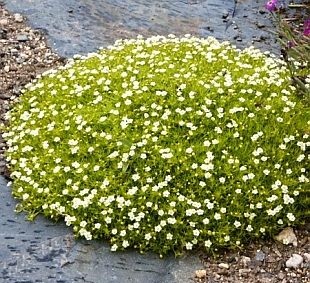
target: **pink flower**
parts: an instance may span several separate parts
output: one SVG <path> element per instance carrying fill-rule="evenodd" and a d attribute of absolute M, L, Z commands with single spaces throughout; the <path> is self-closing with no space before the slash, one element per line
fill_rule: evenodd
<path fill-rule="evenodd" d="M 271 0 L 267 2 L 266 1 L 265 7 L 268 11 L 272 12 L 277 10 L 277 8 L 278 0 Z"/>
<path fill-rule="evenodd" d="M 304 22 L 304 28 L 303 35 L 308 36 L 310 36 L 310 18 L 308 19 Z"/>

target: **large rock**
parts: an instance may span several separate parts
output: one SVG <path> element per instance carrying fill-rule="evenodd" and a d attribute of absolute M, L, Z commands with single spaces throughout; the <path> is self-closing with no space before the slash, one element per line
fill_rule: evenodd
<path fill-rule="evenodd" d="M 159 34 L 166 35 L 171 33 L 179 35 L 190 34 L 205 37 L 211 35 L 220 40 L 228 40 L 242 48 L 253 44 L 260 48 L 276 51 L 278 47 L 275 43 L 275 36 L 269 32 L 273 27 L 269 19 L 269 13 L 263 14 L 259 12 L 263 7 L 263 1 L 245 0 L 241 1 L 227 0 L 220 1 L 216 0 L 201 0 L 197 1 L 179 0 L 103 0 L 99 1 L 89 0 L 4 0 L 7 8 L 17 13 L 22 13 L 29 17 L 29 22 L 36 28 L 42 29 L 48 33 L 48 38 L 52 46 L 57 50 L 60 55 L 70 57 L 74 54 L 91 52 L 95 51 L 98 47 L 110 45 L 118 38 L 132 38 L 140 34 L 147 36 Z"/>
<path fill-rule="evenodd" d="M 111 252 L 108 244 L 103 241 L 97 241 L 75 240 L 70 229 L 62 223 L 54 223 L 47 219 L 39 216 L 34 222 L 25 221 L 25 214 L 15 214 L 14 209 L 16 202 L 12 197 L 10 190 L 4 178 L 0 176 L 0 264 L 0 282 L 10 283 L 21 282 L 42 282 L 46 283 L 65 282 L 99 282 L 110 283 L 114 282 L 153 283 L 189 283 L 195 275 L 195 271 L 203 268 L 198 255 L 189 255 L 176 259 L 172 256 L 161 260 L 158 255 L 152 254 L 142 255 L 134 251 L 119 252 L 115 253 Z"/>
<path fill-rule="evenodd" d="M 303 261 L 303 257 L 298 254 L 293 254 L 292 257 L 289 258 L 286 262 L 286 267 L 291 268 L 297 268 L 301 265 Z"/>

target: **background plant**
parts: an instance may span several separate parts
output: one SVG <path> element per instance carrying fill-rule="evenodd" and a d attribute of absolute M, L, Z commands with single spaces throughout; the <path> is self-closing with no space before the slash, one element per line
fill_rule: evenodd
<path fill-rule="evenodd" d="M 118 40 L 115 45 L 84 57 L 77 56 L 64 67 L 49 71 L 27 86 L 8 114 L 9 125 L 4 136 L 8 143 L 7 158 L 11 172 L 13 195 L 20 200 L 17 210 L 27 212 L 31 220 L 40 212 L 54 219 L 64 219 L 67 225 L 71 225 L 76 235 L 88 239 L 105 238 L 109 240 L 113 251 L 136 246 L 141 252 L 151 250 L 163 255 L 170 251 L 179 254 L 185 249 L 201 248 L 212 250 L 222 247 L 237 247 L 251 239 L 272 235 L 285 226 L 303 223 L 309 215 L 308 181 L 309 113 L 296 95 L 296 88 L 290 84 L 290 73 L 284 62 L 267 52 L 264 54 L 252 47 L 241 51 L 226 42 L 220 43 L 212 37 L 201 39 L 189 36 L 180 39 L 171 35 L 167 38 L 160 36 L 144 39 L 140 37 L 134 40 Z"/>
<path fill-rule="evenodd" d="M 291 73 L 293 83 L 298 89 L 302 97 L 308 105 L 310 101 L 310 83 L 307 77 L 310 67 L 310 5 L 309 1 L 298 1 L 298 3 L 292 3 L 287 6 L 282 1 L 276 0 L 272 0 L 265 3 L 266 9 L 270 11 L 277 26 L 277 31 L 278 39 L 281 45 L 282 49 L 281 49 L 283 57 L 286 62 Z"/>

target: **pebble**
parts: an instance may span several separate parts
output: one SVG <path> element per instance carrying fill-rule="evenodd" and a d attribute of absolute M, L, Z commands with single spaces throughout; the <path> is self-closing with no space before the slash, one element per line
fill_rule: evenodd
<path fill-rule="evenodd" d="M 298 243 L 297 242 L 297 238 L 295 234 L 293 229 L 290 227 L 288 227 L 283 230 L 276 236 L 275 235 L 275 239 L 283 244 L 287 245 L 292 244 L 293 244 L 293 246 L 297 247 Z"/>
<path fill-rule="evenodd" d="M 16 37 L 17 41 L 21 42 L 25 42 L 29 40 L 28 36 L 25 34 L 18 34 Z"/>
<path fill-rule="evenodd" d="M 304 253 L 304 255 L 303 255 L 306 262 L 310 262 L 310 253 Z"/>
<path fill-rule="evenodd" d="M 260 261 L 261 262 L 265 260 L 265 253 L 263 251 L 259 250 L 258 250 L 256 254 L 254 259 L 257 261 Z"/>
<path fill-rule="evenodd" d="M 249 258 L 251 257 L 241 256 L 240 262 L 241 262 L 243 266 L 248 266 L 251 261 L 251 258 Z"/>
<path fill-rule="evenodd" d="M 229 14 L 229 12 L 225 10 L 224 10 L 222 15 L 222 19 L 224 19 L 228 18 Z"/>
<path fill-rule="evenodd" d="M 6 26 L 8 24 L 8 20 L 6 19 L 0 19 L 0 26 Z"/>
<path fill-rule="evenodd" d="M 252 272 L 252 270 L 250 269 L 239 269 L 238 273 L 239 271 L 239 274 L 246 274 Z"/>
<path fill-rule="evenodd" d="M 22 23 L 23 22 L 23 18 L 21 14 L 17 13 L 15 15 L 14 13 L 14 18 L 15 22 Z"/>
<path fill-rule="evenodd" d="M 198 278 L 202 278 L 206 277 L 206 270 L 196 270 L 195 272 L 195 276 Z"/>
<path fill-rule="evenodd" d="M 10 67 L 7 65 L 6 65 L 3 70 L 6 72 L 9 72 L 10 71 Z"/>
<path fill-rule="evenodd" d="M 219 266 L 221 268 L 229 269 L 229 264 L 225 263 L 220 263 Z"/>
<path fill-rule="evenodd" d="M 276 276 L 281 280 L 285 278 L 285 274 L 282 272 L 278 272 L 280 273 Z"/>
<path fill-rule="evenodd" d="M 257 25 L 258 28 L 264 28 L 265 26 L 265 24 L 260 22 L 258 22 Z"/>
<path fill-rule="evenodd" d="M 11 95 L 4 93 L 0 93 L 0 99 L 6 100 L 10 99 Z M 0 162 L 0 168 L 2 165 L 1 160 Z"/>
<path fill-rule="evenodd" d="M 298 254 L 293 254 L 292 257 L 289 258 L 286 262 L 286 267 L 291 268 L 297 268 L 301 265 L 303 261 L 303 257 Z"/>

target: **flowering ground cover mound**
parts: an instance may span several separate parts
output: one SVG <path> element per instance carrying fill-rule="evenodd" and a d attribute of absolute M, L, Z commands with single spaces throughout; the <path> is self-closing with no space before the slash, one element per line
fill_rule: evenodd
<path fill-rule="evenodd" d="M 27 86 L 8 114 L 9 125 L 4 136 L 8 143 L 7 157 L 11 171 L 13 195 L 21 201 L 16 209 L 26 211 L 32 220 L 39 212 L 54 219 L 64 219 L 67 225 L 72 225 L 76 235 L 91 239 L 104 238 L 109 239 L 113 251 L 130 247 L 137 247 L 141 252 L 149 250 L 162 254 L 172 251 L 178 254 L 185 249 L 202 248 L 209 250 L 239 246 L 251 239 L 272 235 L 285 226 L 303 223 L 309 215 L 307 164 L 309 157 L 306 149 L 309 145 L 309 112 L 297 97 L 295 89 L 290 83 L 290 75 L 284 63 L 270 54 L 250 48 L 240 51 L 226 42 L 220 43 L 213 38 L 201 39 L 189 36 L 178 38 L 171 35 L 167 38 L 159 36 L 145 39 L 139 37 L 134 40 L 120 40 L 108 48 L 84 57 L 78 55 L 65 66 L 45 73 Z"/>

